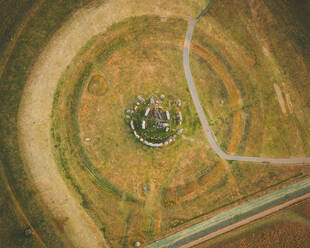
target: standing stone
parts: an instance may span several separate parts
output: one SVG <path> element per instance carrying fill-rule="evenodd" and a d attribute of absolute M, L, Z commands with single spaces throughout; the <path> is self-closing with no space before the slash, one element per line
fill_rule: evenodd
<path fill-rule="evenodd" d="M 141 245 L 142 244 L 138 241 L 136 242 L 135 242 L 134 246 L 136 247 L 140 247 Z"/>
<path fill-rule="evenodd" d="M 143 189 L 142 187 L 143 191 L 143 194 L 146 195 L 147 191 L 147 187 L 144 183 L 143 185 Z"/>
<path fill-rule="evenodd" d="M 27 227 L 24 231 L 24 233 L 25 237 L 29 237 L 32 236 L 32 231 L 30 227 Z"/>

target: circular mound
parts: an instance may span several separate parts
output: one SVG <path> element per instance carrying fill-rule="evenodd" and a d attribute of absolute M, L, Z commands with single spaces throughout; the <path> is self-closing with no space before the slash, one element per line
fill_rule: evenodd
<path fill-rule="evenodd" d="M 106 92 L 108 87 L 106 82 L 103 77 L 104 76 L 98 75 L 94 75 L 91 79 L 88 84 L 88 88 L 87 88 L 89 93 L 96 96 L 103 96 Z"/>

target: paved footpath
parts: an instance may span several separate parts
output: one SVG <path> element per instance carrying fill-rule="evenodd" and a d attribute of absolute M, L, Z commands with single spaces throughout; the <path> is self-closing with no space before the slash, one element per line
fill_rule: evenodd
<path fill-rule="evenodd" d="M 239 206 L 200 223 L 192 226 L 172 235 L 147 246 L 145 248 L 166 247 L 180 247 L 184 248 L 191 247 L 207 240 L 257 219 L 263 217 L 297 202 L 310 197 L 310 179 L 306 180 L 259 198 L 255 200 Z M 190 53 L 190 45 L 195 25 L 202 15 L 204 16 L 215 0 L 211 0 L 208 5 L 196 19 L 190 19 L 189 22 L 184 44 L 183 57 L 183 61 L 184 69 L 189 89 L 197 112 L 205 133 L 212 148 L 222 159 L 249 162 L 284 164 L 301 164 L 310 163 L 310 157 L 292 158 L 269 158 L 232 155 L 226 153 L 219 147 L 214 138 L 212 131 L 200 102 L 190 69 L 189 57 Z"/>
<path fill-rule="evenodd" d="M 246 162 L 269 163 L 278 164 L 310 164 L 310 157 L 290 158 L 275 158 L 253 157 L 245 156 L 231 155 L 226 153 L 220 148 L 216 142 L 213 134 L 203 109 L 201 105 L 195 85 L 193 79 L 191 72 L 189 59 L 190 49 L 190 45 L 192 38 L 193 33 L 195 24 L 200 19 L 190 19 L 189 22 L 185 40 L 184 44 L 183 57 L 183 61 L 184 69 L 188 85 L 193 101 L 204 131 L 210 144 L 212 148 L 222 159 L 229 160 L 241 161 Z"/>

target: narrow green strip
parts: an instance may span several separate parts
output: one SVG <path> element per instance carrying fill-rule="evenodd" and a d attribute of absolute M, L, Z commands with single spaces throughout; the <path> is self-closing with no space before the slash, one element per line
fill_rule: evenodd
<path fill-rule="evenodd" d="M 303 181 L 287 187 L 278 191 L 268 194 L 255 200 L 239 206 L 211 218 L 198 224 L 192 226 L 166 238 L 156 242 L 147 246 L 147 248 L 164 247 L 176 247 L 183 244 L 196 239 L 210 233 L 248 217 L 272 207 L 273 207 L 310 192 L 310 179 L 308 179 Z"/>
<path fill-rule="evenodd" d="M 203 16 L 206 14 L 206 13 L 211 7 L 215 1 L 216 0 L 210 0 L 210 1 L 206 7 L 204 10 L 203 8 L 203 10 L 200 14 L 196 19 L 198 20 Z"/>

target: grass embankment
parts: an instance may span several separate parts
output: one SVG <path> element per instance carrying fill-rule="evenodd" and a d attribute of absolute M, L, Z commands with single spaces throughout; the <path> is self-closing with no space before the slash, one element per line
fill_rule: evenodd
<path fill-rule="evenodd" d="M 199 208 L 194 211 L 189 211 L 189 205 L 185 208 L 180 204 L 185 196 L 195 197 L 195 190 L 205 191 L 202 187 L 215 184 L 214 188 L 223 189 L 223 192 L 212 193 L 208 196 L 209 200 L 215 202 L 218 195 L 222 195 L 220 202 L 228 203 L 232 195 L 226 180 L 222 180 L 221 172 L 225 178 L 225 171 L 213 165 L 216 160 L 214 153 L 209 149 L 208 159 L 204 153 L 208 149 L 202 135 L 202 131 L 188 92 L 182 68 L 182 41 L 186 27 L 186 22 L 182 20 L 170 19 L 163 21 L 156 17 L 140 17 L 127 20 L 111 27 L 105 35 L 96 37 L 76 59 L 62 78 L 54 104 L 53 117 L 53 130 L 55 141 L 56 153 L 65 176 L 83 196 L 87 195 L 89 202 L 86 206 L 90 214 L 97 217 L 97 224 L 105 227 L 106 236 L 116 245 L 132 240 L 137 237 L 148 242 L 168 231 L 178 223 L 182 223 L 191 213 L 194 217 Z M 181 98 L 182 104 L 184 133 L 188 140 L 180 140 L 163 149 L 150 149 L 136 140 L 124 120 L 124 112 L 129 103 L 134 103 L 136 95 L 147 97 L 154 93 L 158 94 L 163 93 L 166 97 Z M 87 83 L 97 74 L 103 76 L 108 85 L 104 96 L 100 97 L 88 93 Z M 101 178 L 108 178 L 111 186 L 100 184 Z M 145 196 L 141 190 L 144 184 L 148 188 Z M 87 176 L 93 177 L 94 188 L 88 180 Z M 171 199 L 171 207 L 167 208 L 166 198 Z M 212 176 L 221 175 L 209 181 L 204 179 Z M 92 70 L 87 69 L 87 63 L 92 63 Z M 91 142 L 84 141 L 84 137 L 91 137 Z M 130 193 L 135 201 L 126 199 Z M 206 194 L 201 200 L 208 199 Z M 74 112 L 78 108 L 78 117 Z M 78 133 L 79 137 L 73 138 Z"/>
<path fill-rule="evenodd" d="M 16 198 L 21 206 L 23 211 L 38 234 L 45 244 L 49 247 L 64 247 L 67 241 L 62 240 L 60 231 L 56 230 L 52 219 L 48 214 L 45 208 L 40 203 L 40 198 L 24 165 L 20 156 L 17 133 L 17 118 L 18 108 L 27 74 L 35 60 L 41 48 L 46 44 L 50 37 L 69 16 L 75 10 L 88 1 L 82 1 L 78 2 L 69 0 L 64 3 L 61 1 L 47 1 L 41 5 L 37 12 L 28 22 L 28 23 L 20 33 L 19 37 L 15 37 L 15 32 L 26 17 L 22 17 L 21 12 L 29 10 L 27 14 L 31 14 L 32 6 L 36 5 L 39 1 L 7 1 L 1 11 L 1 17 L 4 18 L 2 23 L 8 24 L 7 28 L 1 30 L 1 51 L 5 54 L 6 50 L 10 45 L 7 41 L 9 38 L 13 42 L 18 38 L 10 56 L 7 64 L 2 64 L 0 90 L 1 94 L 0 103 L 0 113 L 1 111 L 0 128 L 1 137 L 0 146 L 1 151 L 0 155 L 5 174 Z M 35 247 L 35 235 L 28 240 L 22 240 L 20 232 L 25 228 L 24 224 L 21 220 L 13 221 L 21 218 L 9 211 L 7 204 L 1 206 L 1 213 L 8 213 L 3 222 L 1 222 L 2 234 L 6 234 L 2 244 L 9 244 L 4 247 Z M 11 223 L 5 227 L 5 222 L 11 216 Z M 3 191 L 3 200 L 7 200 L 5 190 Z M 13 205 L 8 201 L 8 205 L 12 207 L 11 211 L 15 211 Z M 17 239 L 8 241 L 8 239 L 13 239 L 14 236 Z M 7 62 L 3 59 L 0 63 Z"/>
<path fill-rule="evenodd" d="M 55 144 L 55 152 L 62 172 L 79 196 L 83 205 L 103 229 L 106 236 L 114 246 L 126 246 L 136 239 L 149 242 L 191 220 L 198 221 L 197 218 L 237 203 L 239 197 L 231 183 L 223 165 L 218 160 L 205 139 L 187 87 L 183 70 L 182 57 L 183 41 L 186 28 L 186 21 L 178 19 L 161 19 L 157 17 L 146 16 L 129 19 L 114 25 L 103 35 L 97 36 L 82 49 L 63 76 L 59 84 L 53 108 L 53 129 Z M 182 101 L 184 137 L 163 149 L 151 149 L 138 142 L 124 120 L 125 111 L 130 103 L 134 103 L 138 94 L 146 98 L 153 94 L 162 94 Z M 295 175 L 299 171 L 264 167 L 255 177 L 262 182 L 249 191 L 244 190 L 243 198 L 254 193 L 263 193 L 265 188 L 279 183 Z M 101 97 L 89 92 L 88 82 L 99 75 L 104 79 L 106 92 Z M 241 186 L 246 188 L 253 183 L 253 175 L 247 173 Z M 219 90 L 214 85 L 215 93 L 227 96 L 224 85 Z M 201 66 L 196 56 L 194 63 Z M 266 184 L 262 183 L 266 175 L 268 179 Z M 143 194 L 143 184 L 147 190 Z M 91 138 L 90 142 L 84 139 Z"/>
<path fill-rule="evenodd" d="M 196 246 L 202 248 L 229 247 L 249 247 L 253 248 L 258 247 L 273 247 L 277 248 L 284 247 L 307 247 L 310 242 L 310 239 L 308 234 L 310 230 L 310 220 L 308 212 L 304 210 L 309 208 L 309 199 L 293 206 L 267 217 L 228 233 L 203 244 Z"/>
<path fill-rule="evenodd" d="M 56 247 L 62 247 L 62 243 L 55 235 L 53 226 L 49 224 L 53 222 L 45 213 L 37 200 L 37 195 L 34 191 L 28 175 L 24 168 L 17 149 L 17 129 L 16 125 L 18 104 L 27 74 L 40 49 L 48 40 L 50 36 L 69 15 L 73 9 L 80 7 L 80 3 L 72 1 L 61 2 L 57 1 L 52 2 L 48 1 L 42 5 L 38 14 L 29 22 L 17 43 L 1 80 L 1 111 L 3 115 L 1 119 L 1 157 L 10 183 L 17 198 L 23 207 L 23 209 L 40 236 L 48 246 Z M 187 158 L 181 157 L 179 161 L 183 161 L 180 165 L 184 168 L 189 162 L 200 166 L 193 178 L 199 183 L 188 181 L 182 174 L 191 175 L 190 171 L 172 170 L 164 185 L 169 185 L 174 199 L 179 199 L 188 195 L 192 197 L 189 193 L 193 192 L 187 188 L 197 189 L 199 185 L 205 186 L 206 178 L 210 179 L 208 189 L 203 197 L 196 198 L 197 206 L 193 207 L 189 199 L 186 204 L 177 203 L 177 208 L 171 208 L 159 218 L 142 218 L 143 221 L 139 222 L 141 215 L 133 211 L 126 211 L 124 206 L 111 201 L 111 196 L 104 199 L 92 198 L 102 202 L 105 207 L 106 214 L 101 223 L 114 223 L 108 232 L 112 233 L 122 227 L 118 216 L 106 217 L 116 209 L 125 216 L 124 221 L 126 227 L 121 243 L 127 244 L 133 237 L 128 241 L 127 235 L 135 236 L 135 228 L 143 230 L 141 235 L 143 239 L 151 240 L 154 236 L 153 232 L 161 233 L 157 229 L 161 227 L 160 220 L 163 219 L 162 231 L 166 231 L 175 225 L 186 221 L 184 214 L 193 209 L 193 215 L 204 211 L 200 203 L 212 198 L 211 194 L 215 195 L 223 192 L 229 188 L 225 175 L 214 178 L 219 172 L 212 174 L 212 166 L 206 168 L 206 164 L 212 165 L 213 161 L 207 161 L 214 156 L 210 150 L 208 159 L 202 158 L 203 162 L 193 159 L 200 156 L 203 150 L 196 149 L 193 153 L 186 153 Z M 191 140 L 193 135 L 201 136 L 198 131 L 199 123 L 193 110 L 185 106 L 186 115 L 189 116 L 187 126 L 189 140 L 184 140 L 188 146 L 192 146 Z M 169 67 L 181 58 L 181 49 L 177 58 L 173 58 L 174 48 L 170 52 L 171 60 L 161 57 L 163 54 L 158 51 L 155 55 L 162 60 L 166 60 L 165 66 Z M 108 161 L 114 160 L 112 155 L 108 153 L 109 149 L 105 149 L 101 156 L 107 157 Z M 126 62 L 121 69 L 120 73 L 124 76 L 128 75 L 126 69 L 130 62 Z M 183 42 L 185 27 L 180 34 L 176 35 L 180 42 L 180 48 Z M 159 155 L 155 156 L 152 150 L 152 165 L 156 165 Z M 135 54 L 139 47 L 132 45 L 128 51 Z M 148 54 L 147 49 L 143 49 L 145 59 L 155 54 Z M 144 181 L 152 190 L 152 183 L 147 177 Z M 119 143 L 110 139 L 107 148 Z M 14 229 L 14 225 L 7 228 L 8 232 L 12 230 L 20 230 L 18 226 Z M 185 181 L 182 188 L 176 184 L 178 180 Z M 116 60 L 115 67 L 111 70 L 116 72 L 120 61 Z M 136 188 L 136 192 L 141 195 L 141 183 Z M 181 72 L 182 68 L 181 61 L 175 69 Z M 117 48 L 114 43 L 107 51 L 112 51 Z M 109 82 L 119 82 L 112 75 Z M 140 144 L 133 143 L 133 147 L 141 149 Z M 86 181 L 85 174 L 81 173 L 82 180 Z M 97 188 L 89 188 L 87 194 L 93 189 L 96 193 Z M 169 31 L 161 39 L 165 41 Z M 200 137 L 193 141 L 198 145 Z M 157 189 L 158 192 L 168 192 L 164 190 Z M 147 200 L 151 205 L 155 201 Z M 167 165 L 174 162 L 165 161 Z M 30 3 L 25 1 L 24 7 Z M 118 165 L 123 160 L 118 159 Z M 214 202 L 221 203 L 214 198 Z M 13 8 L 16 13 L 18 8 Z M 209 207 L 214 207 L 212 202 Z M 185 92 L 183 88 L 179 92 Z M 150 38 L 153 34 L 148 33 Z M 124 45 L 123 41 L 118 44 Z M 165 85 L 162 89 L 167 90 Z M 173 205 L 178 201 L 174 200 Z M 133 33 L 135 29 L 132 25 Z M 171 31 L 171 35 L 176 34 Z M 137 29 L 142 27 L 138 25 Z M 186 188 L 188 192 L 184 193 Z M 84 199 L 83 203 L 88 201 Z"/>
<path fill-rule="evenodd" d="M 234 132 L 229 116 L 234 115 L 237 110 L 241 110 L 240 136 L 234 152 L 240 154 L 257 156 L 284 157 L 305 156 L 309 155 L 309 124 L 306 117 L 310 109 L 307 104 L 306 89 L 305 83 L 309 73 L 305 67 L 302 51 L 299 47 L 304 47 L 308 37 L 302 27 L 287 10 L 287 4 L 279 1 L 271 3 L 266 1 L 255 4 L 251 2 L 238 3 L 232 0 L 229 6 L 220 2 L 214 4 L 207 17 L 203 17 L 195 28 L 203 30 L 208 29 L 203 38 L 199 37 L 199 32 L 194 32 L 193 45 L 197 40 L 216 57 L 218 62 L 226 66 L 226 70 L 237 89 L 242 102 L 239 106 L 227 104 L 225 94 L 212 94 L 217 91 L 212 86 L 222 80 L 224 86 L 226 78 L 216 70 L 216 65 L 209 60 L 205 66 L 208 75 L 204 76 L 194 71 L 194 63 L 192 66 L 193 74 L 204 106 L 213 122 L 220 125 L 213 125 L 212 127 L 222 148 L 227 151 L 227 141 L 232 139 L 232 134 L 226 135 L 229 129 Z M 284 108 L 287 113 L 282 113 L 280 103 L 274 89 L 278 86 L 284 99 Z M 230 103 L 232 103 L 233 97 L 228 92 Z M 225 30 L 219 33 L 218 29 Z M 212 71 L 218 72 L 215 76 Z M 206 64 L 205 60 L 200 62 Z M 220 104 L 222 100 L 224 104 Z"/>

